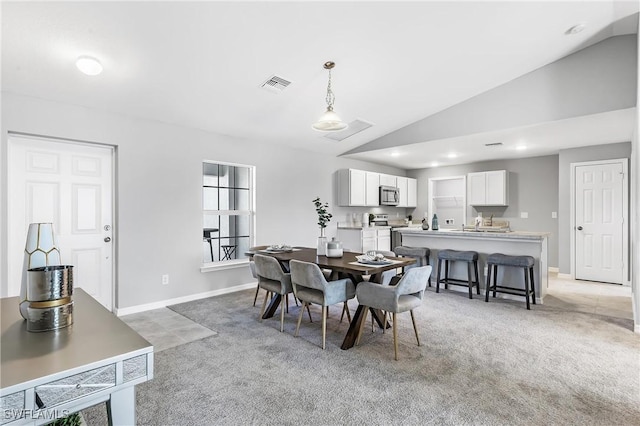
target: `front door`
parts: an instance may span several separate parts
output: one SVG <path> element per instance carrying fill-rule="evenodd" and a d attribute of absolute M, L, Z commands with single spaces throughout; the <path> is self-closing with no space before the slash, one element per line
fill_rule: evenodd
<path fill-rule="evenodd" d="M 625 165 L 624 161 L 616 161 L 597 164 L 577 165 L 575 171 L 575 278 L 581 280 L 587 280 L 622 284 L 624 277 L 624 235 L 625 223 L 624 199 Z"/>
<path fill-rule="evenodd" d="M 112 215 L 113 149 L 105 146 L 56 141 L 40 138 L 13 135 L 9 137 L 8 154 L 8 211 L 9 228 L 8 296 L 19 295 L 26 231 L 30 223 L 53 222 L 56 244 L 60 250 L 62 263 L 73 266 L 74 287 L 81 287 L 108 309 L 112 310 L 113 294 L 113 230 Z"/>

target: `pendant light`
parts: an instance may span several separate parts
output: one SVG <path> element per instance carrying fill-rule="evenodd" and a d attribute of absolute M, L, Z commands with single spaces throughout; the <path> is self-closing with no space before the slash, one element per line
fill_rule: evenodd
<path fill-rule="evenodd" d="M 327 132 L 337 131 L 346 129 L 348 125 L 342 121 L 338 115 L 333 110 L 333 105 L 336 100 L 331 88 L 331 71 L 335 66 L 335 62 L 329 61 L 324 64 L 324 68 L 328 70 L 329 73 L 326 99 L 327 105 L 327 111 L 321 116 L 317 122 L 312 125 L 313 129 L 320 131 Z"/>

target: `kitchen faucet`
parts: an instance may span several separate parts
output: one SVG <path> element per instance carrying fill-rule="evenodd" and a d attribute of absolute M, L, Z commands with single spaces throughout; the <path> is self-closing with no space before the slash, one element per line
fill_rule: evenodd
<path fill-rule="evenodd" d="M 490 217 L 489 221 L 488 226 L 493 226 L 493 216 L 495 215 L 491 214 Z"/>

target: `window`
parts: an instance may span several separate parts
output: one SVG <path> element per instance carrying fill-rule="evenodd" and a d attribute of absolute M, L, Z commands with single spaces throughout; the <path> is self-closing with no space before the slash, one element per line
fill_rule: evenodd
<path fill-rule="evenodd" d="M 203 162 L 203 263 L 221 262 L 234 263 L 239 259 L 246 259 L 245 251 L 253 245 L 254 211 L 254 167 L 227 163 L 208 162 Z"/>

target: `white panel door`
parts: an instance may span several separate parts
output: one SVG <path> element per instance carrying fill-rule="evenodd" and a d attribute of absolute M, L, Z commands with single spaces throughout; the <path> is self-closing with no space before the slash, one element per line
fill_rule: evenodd
<path fill-rule="evenodd" d="M 622 284 L 624 275 L 623 246 L 623 214 L 623 165 L 619 163 L 576 166 L 575 177 L 575 227 L 576 279 L 616 283 Z"/>
<path fill-rule="evenodd" d="M 8 158 L 9 170 L 8 188 L 9 192 L 9 269 L 8 297 L 19 294 L 24 246 L 28 224 L 35 222 L 52 222 L 63 264 L 74 265 L 74 287 L 81 287 L 108 309 L 112 310 L 113 280 L 112 176 L 113 153 L 111 148 L 84 144 L 67 143 L 34 138 L 11 136 L 9 140 Z"/>

